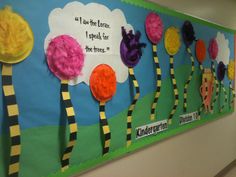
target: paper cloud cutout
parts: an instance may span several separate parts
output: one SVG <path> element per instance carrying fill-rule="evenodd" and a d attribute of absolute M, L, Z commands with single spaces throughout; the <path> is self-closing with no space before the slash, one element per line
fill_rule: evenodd
<path fill-rule="evenodd" d="M 229 41 L 230 40 L 226 39 L 224 34 L 220 32 L 218 32 L 216 38 L 216 39 L 218 46 L 218 55 L 216 59 L 217 63 L 220 63 L 221 61 L 225 64 L 223 65 L 228 65 L 230 57 L 230 54 Z"/>
<path fill-rule="evenodd" d="M 75 1 L 67 4 L 63 9 L 59 8 L 52 10 L 49 16 L 49 27 L 50 31 L 45 40 L 44 47 L 46 52 L 47 47 L 50 42 L 50 40 L 60 35 L 69 35 L 77 40 L 81 45 L 84 51 L 85 55 L 85 60 L 83 69 L 82 74 L 73 80 L 68 83 L 71 85 L 75 85 L 84 82 L 89 86 L 89 79 L 92 72 L 95 67 L 101 64 L 106 64 L 110 66 L 114 69 L 117 78 L 117 82 L 122 83 L 126 81 L 128 77 L 128 69 L 123 63 L 121 59 L 120 52 L 120 43 L 122 39 L 121 27 L 124 27 L 128 30 L 133 30 L 133 27 L 129 24 L 127 24 L 126 19 L 123 12 L 119 9 L 110 10 L 105 6 L 101 4 L 95 3 L 91 3 L 84 5 L 83 3 Z"/>

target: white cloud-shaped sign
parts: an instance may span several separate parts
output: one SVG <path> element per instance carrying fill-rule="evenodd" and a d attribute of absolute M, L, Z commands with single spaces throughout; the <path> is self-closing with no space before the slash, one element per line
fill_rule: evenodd
<path fill-rule="evenodd" d="M 218 50 L 218 55 L 216 59 L 217 62 L 219 63 L 221 61 L 226 65 L 228 65 L 230 57 L 230 51 L 229 44 L 229 40 L 227 39 L 226 38 L 224 34 L 220 32 L 218 32 L 216 38 L 216 39 L 218 46 L 219 52 Z"/>
<path fill-rule="evenodd" d="M 128 31 L 134 28 L 129 24 L 127 24 L 126 19 L 123 13 L 120 9 L 116 9 L 112 10 L 112 11 L 105 6 L 101 4 L 95 3 L 90 3 L 86 5 L 76 1 L 67 4 L 63 9 L 57 8 L 52 11 L 49 16 L 49 24 L 50 32 L 47 36 L 45 40 L 44 48 L 46 52 L 49 43 L 51 39 L 55 38 L 56 36 L 65 34 L 71 36 L 77 40 L 80 44 L 84 50 L 85 56 L 85 64 L 82 71 L 82 75 L 75 79 L 69 82 L 70 85 L 75 85 L 79 83 L 84 82 L 89 85 L 89 79 L 93 69 L 100 64 L 107 64 L 111 66 L 116 72 L 117 82 L 121 83 L 126 81 L 128 77 L 128 69 L 123 63 L 121 59 L 120 52 L 120 43 L 122 39 L 121 28 L 123 25 Z"/>

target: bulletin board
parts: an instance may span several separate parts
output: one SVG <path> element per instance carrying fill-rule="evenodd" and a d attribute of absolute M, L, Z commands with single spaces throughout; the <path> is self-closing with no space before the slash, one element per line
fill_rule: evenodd
<path fill-rule="evenodd" d="M 63 177 L 75 175 L 162 140 L 226 116 L 234 112 L 235 46 L 235 31 L 225 27 L 168 9 L 152 3 L 139 0 L 96 0 L 81 0 L 77 1 L 65 0 L 42 0 L 38 1 L 18 0 L 1 0 L 0 5 L 0 54 L 1 76 L 0 83 L 2 91 L 0 97 L 0 176 L 41 177 L 45 176 L 54 177 Z"/>

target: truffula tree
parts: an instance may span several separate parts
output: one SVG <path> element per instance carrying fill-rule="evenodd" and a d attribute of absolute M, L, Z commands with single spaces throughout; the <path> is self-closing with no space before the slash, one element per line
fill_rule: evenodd
<path fill-rule="evenodd" d="M 160 66 L 159 59 L 157 55 L 157 45 L 161 40 L 163 34 L 163 30 L 164 28 L 163 23 L 160 17 L 160 16 L 155 13 L 151 12 L 153 13 L 149 13 L 146 18 L 145 25 L 146 33 L 148 38 L 152 44 L 153 59 L 155 64 L 156 82 L 156 89 L 155 93 L 154 100 L 151 107 L 151 112 L 150 119 L 153 120 L 155 119 L 156 115 L 157 104 L 160 96 L 161 90 L 162 78 L 161 80 L 162 74 L 161 68 Z"/>
<path fill-rule="evenodd" d="M 219 62 L 217 70 L 217 77 L 220 82 L 220 93 L 222 92 L 221 89 L 223 90 L 224 98 L 223 105 L 221 102 L 221 96 L 219 101 L 220 105 L 220 111 L 221 113 L 224 109 L 228 99 L 227 97 L 227 93 L 225 88 L 224 85 L 223 81 L 225 76 L 226 71 L 226 67 L 224 63 L 222 62 L 223 61 Z"/>
<path fill-rule="evenodd" d="M 8 122 L 9 122 L 10 148 L 10 156 L 8 172 L 8 177 L 15 177 L 19 176 L 20 167 L 21 143 L 21 132 L 18 118 L 19 114 L 19 110 L 15 93 L 15 89 L 13 83 L 13 69 L 12 65 L 20 62 L 26 59 L 30 54 L 33 48 L 34 40 L 33 34 L 31 29 L 29 25 L 22 16 L 12 11 L 11 7 L 6 6 L 4 9 L 0 10 L 0 61 L 3 63 L 2 68 L 2 80 L 3 94 L 6 105 Z"/>
<path fill-rule="evenodd" d="M 185 21 L 182 27 L 182 34 L 185 46 L 186 46 L 186 50 L 189 55 L 191 62 L 191 72 L 189 76 L 187 81 L 185 82 L 184 91 L 184 99 L 183 110 L 185 114 L 187 111 L 187 107 L 188 89 L 191 81 L 193 77 L 195 67 L 194 64 L 194 59 L 193 55 L 191 51 L 191 46 L 195 40 L 195 34 L 193 26 L 191 22 L 189 21 Z"/>
<path fill-rule="evenodd" d="M 105 155 L 109 153 L 110 146 L 111 142 L 111 133 L 109 125 L 106 117 L 105 110 L 105 106 L 106 102 L 110 100 L 115 95 L 116 89 L 116 75 L 114 70 L 108 65 L 104 64 L 100 64 L 93 70 L 91 75 L 90 78 L 90 89 L 94 97 L 98 102 L 99 100 L 99 107 L 100 123 L 102 135 L 102 142 L 103 150 L 102 154 Z"/>
<path fill-rule="evenodd" d="M 71 99 L 70 93 L 68 89 L 68 82 L 73 79 L 80 75 L 81 75 L 82 69 L 84 65 L 84 55 L 81 47 L 79 43 L 72 37 L 68 35 L 61 35 L 52 39 L 49 44 L 46 52 L 47 62 L 48 66 L 51 71 L 61 82 L 61 94 L 62 100 L 64 104 L 66 114 L 69 126 L 69 131 L 70 133 L 69 138 L 69 142 L 62 156 L 61 161 L 61 170 L 64 171 L 69 168 L 71 154 L 74 147 L 76 143 L 77 137 L 77 131 L 78 131 L 76 118 L 75 117 L 75 112 L 72 104 Z"/>
<path fill-rule="evenodd" d="M 138 82 L 136 79 L 134 72 L 134 68 L 139 62 L 141 58 L 142 54 L 142 48 L 147 46 L 146 45 L 146 44 L 140 42 L 141 33 L 138 30 L 134 35 L 132 30 L 127 33 L 125 29 L 123 27 L 122 30 L 122 34 L 123 38 L 120 45 L 120 50 L 121 58 L 123 62 L 128 68 L 129 76 L 132 81 L 134 87 L 136 91 L 136 93 L 132 102 L 128 110 L 127 119 L 127 133 L 126 138 L 127 142 L 127 146 L 130 146 L 132 141 L 132 115 L 136 104 L 140 95 L 140 91 Z"/>
<path fill-rule="evenodd" d="M 177 54 L 181 46 L 179 30 L 175 27 L 172 26 L 168 28 L 165 33 L 164 42 L 166 50 L 169 55 L 170 59 L 170 74 L 173 87 L 174 97 L 174 105 L 168 119 L 168 123 L 170 124 L 172 123 L 172 119 L 177 109 L 179 102 L 179 94 L 177 86 L 177 82 L 175 78 L 174 61 L 174 55 Z"/>

